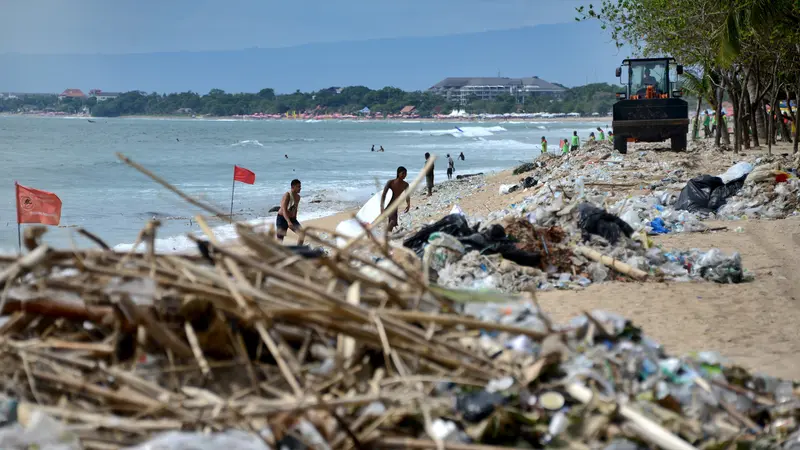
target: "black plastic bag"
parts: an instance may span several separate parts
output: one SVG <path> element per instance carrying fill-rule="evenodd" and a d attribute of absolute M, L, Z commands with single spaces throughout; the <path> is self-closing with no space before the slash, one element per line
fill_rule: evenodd
<path fill-rule="evenodd" d="M 460 214 L 451 214 L 430 225 L 424 227 L 418 232 L 404 241 L 402 245 L 415 251 L 418 256 L 422 257 L 426 245 L 431 234 L 435 232 L 442 232 L 450 235 L 456 238 L 466 237 L 472 234 L 476 231 L 470 228 L 465 217 Z"/>
<path fill-rule="evenodd" d="M 709 205 L 712 193 L 718 188 L 725 185 L 719 177 L 708 175 L 703 175 L 698 177 L 691 179 L 682 190 L 675 205 L 675 210 L 684 210 L 692 212 L 713 212 Z"/>
<path fill-rule="evenodd" d="M 531 176 L 528 176 L 523 180 L 522 185 L 523 188 L 529 188 L 534 186 L 538 183 L 538 179 L 535 178 Z"/>
<path fill-rule="evenodd" d="M 498 393 L 491 393 L 484 391 L 479 391 L 473 393 L 458 395 L 456 402 L 456 408 L 461 414 L 464 420 L 471 423 L 478 423 L 489 417 L 494 411 L 497 406 L 502 405 L 505 401 L 504 397 Z"/>
<path fill-rule="evenodd" d="M 311 259 L 323 257 L 325 254 L 323 250 L 319 248 L 315 248 L 313 249 L 307 245 L 291 245 L 286 247 L 291 250 L 296 254 L 308 259 Z"/>
<path fill-rule="evenodd" d="M 712 193 L 709 200 L 708 208 L 713 211 L 716 211 L 726 204 L 727 199 L 738 193 L 743 187 L 747 175 L 744 175 L 738 179 L 734 180 L 715 189 Z"/>
<path fill-rule="evenodd" d="M 614 244 L 618 241 L 623 234 L 629 238 L 635 230 L 626 222 L 620 218 L 588 203 L 582 203 L 579 207 L 579 220 L 578 224 L 582 231 L 583 240 L 589 240 L 591 234 L 598 235 L 606 239 L 609 243 Z"/>
<path fill-rule="evenodd" d="M 496 254 L 500 254 L 504 258 L 523 266 L 536 267 L 540 264 L 541 256 L 539 253 L 520 250 L 513 241 L 508 238 L 503 227 L 497 224 L 494 224 L 482 232 L 473 234 L 469 236 L 459 239 L 467 251 L 471 251 L 475 250 L 487 255 Z"/>

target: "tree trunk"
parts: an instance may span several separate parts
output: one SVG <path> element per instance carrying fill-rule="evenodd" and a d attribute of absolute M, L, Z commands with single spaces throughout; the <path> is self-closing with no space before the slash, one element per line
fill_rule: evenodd
<path fill-rule="evenodd" d="M 736 107 L 733 118 L 734 122 L 734 144 L 733 149 L 735 155 L 739 153 L 741 144 L 739 131 L 741 127 L 736 123 L 741 115 L 741 111 L 739 109 L 739 97 L 731 82 L 729 91 L 730 97 L 733 103 Z M 724 133 L 727 133 L 727 125 L 723 119 Z"/>
<path fill-rule="evenodd" d="M 692 133 L 692 140 L 695 140 L 699 133 L 699 119 L 702 103 L 701 97 L 699 95 L 698 97 L 698 101 L 694 123 Z"/>
<path fill-rule="evenodd" d="M 798 108 L 795 109 L 794 122 L 795 130 L 794 134 L 794 138 L 793 153 L 796 154 L 798 153 L 798 147 L 800 143 L 800 75 L 798 76 L 797 85 L 795 91 L 795 101 Z M 791 100 L 787 99 L 787 103 L 791 104 Z"/>
<path fill-rule="evenodd" d="M 721 122 L 722 124 L 721 114 L 722 108 L 723 90 L 721 87 L 716 87 L 715 90 L 716 99 L 715 112 L 716 129 L 715 132 L 715 146 L 720 147 L 722 133 L 721 132 Z"/>
<path fill-rule="evenodd" d="M 756 147 L 760 146 L 758 136 L 767 136 L 767 123 L 765 119 L 764 111 L 757 107 L 760 103 L 759 92 L 761 88 L 760 83 L 758 80 L 758 75 L 754 76 L 751 76 L 747 83 L 750 102 L 750 108 L 754 115 L 752 119 L 753 129 L 753 145 Z"/>
<path fill-rule="evenodd" d="M 791 98 L 790 93 L 789 87 L 787 84 L 784 88 L 787 101 L 788 115 L 789 118 L 792 122 L 786 123 L 781 117 L 782 136 L 785 136 L 782 141 L 791 143 L 793 142 L 791 130 L 791 123 L 793 123 L 794 119 L 794 114 L 792 110 L 790 98 Z"/>
<path fill-rule="evenodd" d="M 777 90 L 773 90 L 770 100 L 770 108 L 768 120 L 768 154 L 772 155 L 772 146 L 777 144 L 776 137 L 776 126 L 775 114 L 776 110 L 775 105 L 777 101 Z"/>
<path fill-rule="evenodd" d="M 752 140 L 752 144 L 755 148 L 759 146 L 759 140 L 758 129 L 756 121 L 756 112 L 758 108 L 754 107 L 754 105 L 748 101 L 747 104 L 748 112 L 750 123 L 750 132 Z"/>

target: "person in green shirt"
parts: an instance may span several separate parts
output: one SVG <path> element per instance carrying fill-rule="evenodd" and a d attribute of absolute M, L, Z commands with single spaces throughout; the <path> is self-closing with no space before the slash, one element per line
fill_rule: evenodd
<path fill-rule="evenodd" d="M 563 154 L 567 154 L 569 151 L 569 141 L 568 139 L 564 139 L 563 141 L 562 152 Z"/>
<path fill-rule="evenodd" d="M 609 131 L 608 134 L 608 140 L 611 142 L 613 142 L 614 138 L 613 131 Z"/>
<path fill-rule="evenodd" d="M 603 130 L 599 127 L 597 127 L 598 135 L 598 140 L 601 141 L 605 140 L 605 135 Z"/>
<path fill-rule="evenodd" d="M 577 134 L 577 131 L 574 131 L 573 134 L 571 142 L 571 151 L 574 151 L 578 149 L 580 145 L 580 140 Z"/>
<path fill-rule="evenodd" d="M 547 151 L 547 141 L 545 136 L 542 136 L 541 141 L 541 153 L 546 153 Z"/>
<path fill-rule="evenodd" d="M 703 120 L 704 138 L 709 138 L 711 134 L 711 131 L 710 126 L 711 120 L 707 112 L 707 111 L 703 113 L 704 115 Z"/>

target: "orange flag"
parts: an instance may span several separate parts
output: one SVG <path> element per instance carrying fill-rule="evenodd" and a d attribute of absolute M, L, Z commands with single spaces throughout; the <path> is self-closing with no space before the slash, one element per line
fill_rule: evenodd
<path fill-rule="evenodd" d="M 50 192 L 45 191 L 23 186 L 15 182 L 16 192 L 17 220 L 19 224 L 26 223 L 37 223 L 58 226 L 60 221 L 62 203 L 58 196 Z"/>

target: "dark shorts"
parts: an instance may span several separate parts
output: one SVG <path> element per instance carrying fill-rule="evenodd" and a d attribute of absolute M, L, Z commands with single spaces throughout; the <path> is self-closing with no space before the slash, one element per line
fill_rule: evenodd
<path fill-rule="evenodd" d="M 427 187 L 429 188 L 433 188 L 434 184 L 434 178 L 433 174 L 428 174 L 430 175 L 426 175 L 426 179 Z"/>
<path fill-rule="evenodd" d="M 276 228 L 284 233 L 289 229 L 289 225 L 283 215 L 278 215 L 276 218 Z M 297 228 L 303 228 L 296 218 L 292 220 L 292 224 Z"/>
<path fill-rule="evenodd" d="M 448 168 L 447 170 L 447 174 L 448 176 L 452 176 L 453 172 L 453 169 L 452 168 Z"/>

